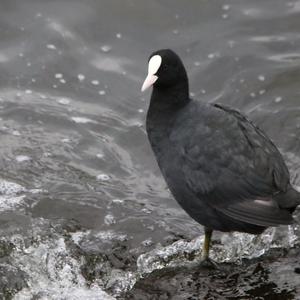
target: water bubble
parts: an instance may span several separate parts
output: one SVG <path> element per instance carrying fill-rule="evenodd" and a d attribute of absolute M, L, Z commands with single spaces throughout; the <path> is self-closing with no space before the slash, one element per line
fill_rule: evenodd
<path fill-rule="evenodd" d="M 211 59 L 215 58 L 220 56 L 220 53 L 218 52 L 214 52 L 216 53 L 212 53 L 208 54 L 208 58 Z"/>
<path fill-rule="evenodd" d="M 32 90 L 28 89 L 24 91 L 26 92 L 24 93 L 28 94 L 32 94 Z"/>
<path fill-rule="evenodd" d="M 65 138 L 61 140 L 63 143 L 69 143 L 71 140 L 69 138 Z"/>
<path fill-rule="evenodd" d="M 229 40 L 228 43 L 229 47 L 232 48 L 235 46 L 236 42 L 232 40 Z"/>
<path fill-rule="evenodd" d="M 97 179 L 103 181 L 109 181 L 110 180 L 110 176 L 106 174 L 99 174 L 98 176 L 97 174 Z"/>
<path fill-rule="evenodd" d="M 259 93 L 261 95 L 265 94 L 266 90 L 262 89 L 264 90 L 260 90 Z"/>
<path fill-rule="evenodd" d="M 55 45 L 51 44 L 47 44 L 47 46 L 46 46 L 48 49 L 55 50 L 57 49 Z"/>
<path fill-rule="evenodd" d="M 263 75 L 259 75 L 258 78 L 260 81 L 265 81 L 265 76 Z"/>
<path fill-rule="evenodd" d="M 281 102 L 282 101 L 282 97 L 278 96 L 279 97 L 276 97 L 274 101 L 277 103 Z"/>
<path fill-rule="evenodd" d="M 150 238 L 148 239 L 147 239 L 143 241 L 142 241 L 141 245 L 142 243 L 142 245 L 147 247 L 152 245 L 153 243 L 152 239 Z"/>
<path fill-rule="evenodd" d="M 124 202 L 124 200 L 120 199 L 113 199 L 112 202 L 118 204 L 123 204 Z"/>
<path fill-rule="evenodd" d="M 16 161 L 21 162 L 29 161 L 32 159 L 28 156 L 24 155 L 20 155 L 16 156 Z"/>
<path fill-rule="evenodd" d="M 99 153 L 95 155 L 97 156 L 96 157 L 100 159 L 104 158 L 104 154 L 103 153 Z"/>
<path fill-rule="evenodd" d="M 143 208 L 142 210 L 141 208 L 141 211 L 147 214 L 151 214 L 153 212 L 151 210 L 147 208 Z"/>
<path fill-rule="evenodd" d="M 122 38 L 122 34 L 121 33 L 117 33 L 116 36 L 118 39 Z"/>
<path fill-rule="evenodd" d="M 228 11 L 230 9 L 230 5 L 226 4 L 225 3 L 222 7 L 223 10 Z"/>
<path fill-rule="evenodd" d="M 99 85 L 99 81 L 97 80 L 93 80 L 90 82 L 94 85 Z"/>
<path fill-rule="evenodd" d="M 12 135 L 17 136 L 21 136 L 21 134 L 18 130 L 14 130 L 12 133 Z"/>
<path fill-rule="evenodd" d="M 63 78 L 63 74 L 59 73 L 57 73 L 56 75 L 55 73 L 55 78 L 59 79 Z"/>
<path fill-rule="evenodd" d="M 77 76 L 79 80 L 79 81 L 83 81 L 85 78 L 86 77 L 82 74 L 78 74 L 78 76 Z"/>
<path fill-rule="evenodd" d="M 98 93 L 101 95 L 105 95 L 106 94 L 105 90 L 100 90 Z"/>
<path fill-rule="evenodd" d="M 200 66 L 201 63 L 199 61 L 195 61 L 194 64 L 196 66 Z"/>
<path fill-rule="evenodd" d="M 101 48 L 102 51 L 106 53 L 110 51 L 111 51 L 112 47 L 108 45 L 103 45 Z"/>

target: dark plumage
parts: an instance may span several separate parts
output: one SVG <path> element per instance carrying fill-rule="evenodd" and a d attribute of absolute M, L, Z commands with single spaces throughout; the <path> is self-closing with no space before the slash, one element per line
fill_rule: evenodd
<path fill-rule="evenodd" d="M 179 57 L 172 50 L 160 50 L 150 55 L 150 64 L 154 65 L 155 74 L 149 65 L 149 74 L 142 89 L 149 87 L 148 83 L 150 76 L 154 82 L 152 95 L 146 122 L 148 137 L 162 173 L 174 197 L 186 212 L 194 219 L 205 227 L 207 232 L 211 234 L 212 230 L 246 232 L 256 234 L 261 233 L 266 227 L 293 223 L 292 213 L 300 202 L 300 194 L 291 186 L 289 172 L 279 151 L 269 138 L 256 126 L 239 112 L 229 107 L 217 104 L 210 104 L 190 99 L 187 74 Z"/>

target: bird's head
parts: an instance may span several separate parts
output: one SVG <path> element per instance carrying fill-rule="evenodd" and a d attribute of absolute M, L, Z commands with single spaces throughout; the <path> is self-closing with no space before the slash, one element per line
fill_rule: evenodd
<path fill-rule="evenodd" d="M 142 86 L 141 90 L 142 92 L 152 86 L 163 89 L 167 89 L 178 84 L 182 82 L 187 83 L 187 75 L 185 69 L 181 60 L 177 54 L 171 50 L 167 49 L 163 49 L 155 52 L 151 54 L 148 63 L 148 73 L 146 78 Z"/>

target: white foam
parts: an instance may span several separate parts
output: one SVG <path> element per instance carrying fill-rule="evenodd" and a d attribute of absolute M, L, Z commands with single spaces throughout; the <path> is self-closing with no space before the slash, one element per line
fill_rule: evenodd
<path fill-rule="evenodd" d="M 70 104 L 71 100 L 67 98 L 58 98 L 56 101 L 61 104 L 66 105 Z"/>
<path fill-rule="evenodd" d="M 24 288 L 14 296 L 14 300 L 27 300 L 31 299 L 38 294 L 40 299 L 55 300 L 79 300 L 83 299 L 100 300 L 114 300 L 115 298 L 109 295 L 96 285 L 88 288 L 80 270 L 81 265 L 68 251 L 63 238 L 57 237 L 45 243 L 36 244 L 15 252 L 13 256 L 14 263 L 20 267 L 27 275 L 28 284 L 29 288 Z"/>
<path fill-rule="evenodd" d="M 65 38 L 74 38 L 74 33 L 73 33 L 67 29 L 64 25 L 56 21 L 52 20 L 51 20 L 48 25 L 49 28 L 55 31 L 60 34 Z"/>
<path fill-rule="evenodd" d="M 97 122 L 91 119 L 83 117 L 72 117 L 72 120 L 76 123 L 84 124 L 89 123 L 97 123 Z"/>
<path fill-rule="evenodd" d="M 25 197 L 26 197 L 25 195 L 17 196 L 1 196 L 0 194 L 0 211 L 4 211 L 15 210 L 15 208 L 24 204 Z"/>
<path fill-rule="evenodd" d="M 18 162 L 22 162 L 29 161 L 32 159 L 28 156 L 24 155 L 18 155 L 17 157 L 16 155 L 16 159 Z"/>
<path fill-rule="evenodd" d="M 111 214 L 107 214 L 104 218 L 104 223 L 107 225 L 111 225 L 116 223 L 115 217 Z"/>
<path fill-rule="evenodd" d="M 25 199 L 25 195 L 20 195 L 20 193 L 22 193 L 26 191 L 26 189 L 22 186 L 16 183 L 7 181 L 5 180 L 0 180 L 0 211 L 14 210 L 17 207 L 23 204 Z"/>
<path fill-rule="evenodd" d="M 15 195 L 21 192 L 23 192 L 27 190 L 22 186 L 16 183 L 4 180 L 0 180 L 0 194 L 11 195 Z"/>

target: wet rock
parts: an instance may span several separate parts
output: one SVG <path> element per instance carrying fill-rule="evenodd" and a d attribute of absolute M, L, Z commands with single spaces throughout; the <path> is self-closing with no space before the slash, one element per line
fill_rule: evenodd
<path fill-rule="evenodd" d="M 5 263 L 1 263 L 0 266 L 0 299 L 11 300 L 17 292 L 26 287 L 27 287 L 26 278 L 26 274 L 18 268 Z"/>
<path fill-rule="evenodd" d="M 9 254 L 13 251 L 14 247 L 14 246 L 11 242 L 3 240 L 0 240 L 0 258 L 2 258 L 11 255 Z"/>
<path fill-rule="evenodd" d="M 295 276 L 294 269 L 295 264 L 300 264 L 299 249 L 292 249 L 287 255 L 275 250 L 258 259 L 248 260 L 244 260 L 242 264 L 220 264 L 220 270 L 209 270 L 201 268 L 195 264 L 189 267 L 179 267 L 167 268 L 160 270 L 156 270 L 147 276 L 137 281 L 132 290 L 125 295 L 124 299 L 153 300 L 158 300 L 171 299 L 175 300 L 184 299 L 194 300 L 199 299 L 267 299 L 271 300 L 292 299 L 297 299 L 297 294 L 300 288 L 299 284 L 300 280 L 299 276 Z"/>

